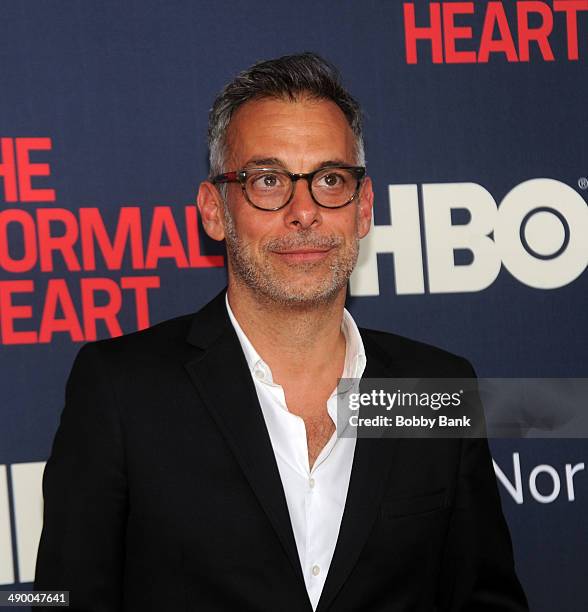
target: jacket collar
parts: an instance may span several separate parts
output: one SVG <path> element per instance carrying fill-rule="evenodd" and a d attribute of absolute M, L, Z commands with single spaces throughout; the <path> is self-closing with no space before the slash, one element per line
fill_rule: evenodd
<path fill-rule="evenodd" d="M 226 287 L 214 298 L 200 310 L 194 314 L 187 337 L 187 341 L 191 344 L 202 349 L 206 349 L 210 346 L 222 335 L 230 330 L 231 326 L 225 306 Z"/>

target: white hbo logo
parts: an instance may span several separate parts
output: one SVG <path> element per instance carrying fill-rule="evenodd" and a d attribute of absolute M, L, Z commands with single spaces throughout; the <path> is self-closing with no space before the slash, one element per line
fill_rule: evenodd
<path fill-rule="evenodd" d="M 418 192 L 416 184 L 389 186 L 391 225 L 375 225 L 363 241 L 357 267 L 351 278 L 351 294 L 359 296 L 379 295 L 377 253 L 393 253 L 396 294 L 425 294 L 423 246 L 425 246 L 429 293 L 475 292 L 487 288 L 496 280 L 502 265 L 523 284 L 540 289 L 553 289 L 569 284 L 582 274 L 588 265 L 588 207 L 586 202 L 572 187 L 552 179 L 540 178 L 526 181 L 513 188 L 498 206 L 490 193 L 480 185 L 471 183 L 424 184 L 422 188 L 423 242 L 421 236 Z M 467 224 L 452 223 L 452 210 L 464 209 L 469 217 Z M 460 250 L 468 252 L 473 260 L 467 265 L 457 265 L 453 253 Z"/>

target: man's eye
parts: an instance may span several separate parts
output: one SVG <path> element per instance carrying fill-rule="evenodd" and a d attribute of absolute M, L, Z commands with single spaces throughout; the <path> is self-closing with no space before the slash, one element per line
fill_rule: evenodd
<path fill-rule="evenodd" d="M 264 190 L 273 189 L 281 186 L 280 176 L 276 174 L 272 173 L 266 173 L 253 177 L 252 182 L 252 186 L 256 189 L 262 189 Z"/>
<path fill-rule="evenodd" d="M 324 187 L 330 187 L 328 188 L 338 187 L 342 186 L 345 182 L 344 178 L 338 173 L 332 172 L 321 176 L 319 180 L 319 184 Z"/>
<path fill-rule="evenodd" d="M 268 187 L 272 187 L 276 185 L 278 181 L 276 175 L 265 175 L 262 179 L 265 186 Z"/>
<path fill-rule="evenodd" d="M 326 183 L 330 186 L 336 186 L 342 180 L 340 176 L 336 174 L 329 174 L 324 179 Z"/>

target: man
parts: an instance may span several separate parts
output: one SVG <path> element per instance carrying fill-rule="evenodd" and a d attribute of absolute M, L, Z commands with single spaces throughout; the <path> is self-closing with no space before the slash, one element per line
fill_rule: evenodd
<path fill-rule="evenodd" d="M 371 182 L 365 171 L 359 107 L 339 83 L 335 69 L 313 53 L 259 63 L 237 77 L 218 97 L 211 112 L 209 135 L 211 178 L 201 184 L 197 201 L 205 231 L 214 239 L 227 241 L 228 288 L 200 311 L 128 336 L 86 345 L 79 354 L 68 382 L 65 408 L 44 478 L 45 521 L 38 555 L 36 589 L 69 589 L 72 609 L 88 612 L 127 610 L 341 611 L 526 610 L 526 601 L 513 569 L 512 552 L 485 440 L 394 440 L 339 437 L 336 425 L 336 387 L 339 377 L 472 377 L 471 365 L 459 357 L 394 335 L 358 329 L 344 306 L 347 282 L 357 259 L 359 241 L 370 229 L 373 197 Z"/>

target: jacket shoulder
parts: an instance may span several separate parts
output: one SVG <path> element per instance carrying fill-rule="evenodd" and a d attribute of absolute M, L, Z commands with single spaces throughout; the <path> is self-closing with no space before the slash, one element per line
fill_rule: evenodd
<path fill-rule="evenodd" d="M 468 378 L 476 375 L 471 363 L 463 357 L 436 346 L 419 341 L 394 333 L 364 328 L 360 328 L 360 333 L 364 342 L 367 355 L 376 354 L 379 359 L 387 364 L 392 364 L 404 371 L 406 376 L 418 376 Z"/>
<path fill-rule="evenodd" d="M 200 336 L 216 337 L 226 331 L 228 319 L 225 306 L 224 290 L 196 312 L 190 313 L 163 321 L 146 329 L 116 337 L 87 343 L 80 350 L 78 355 L 86 358 L 90 355 L 113 368 L 121 371 L 128 368 L 159 372 L 161 368 L 173 367 L 190 359 L 203 347 L 198 341 Z"/>
<path fill-rule="evenodd" d="M 134 363 L 144 363 L 148 361 L 164 362 L 175 361 L 187 354 L 190 347 L 185 340 L 194 317 L 193 313 L 166 320 L 146 329 L 111 338 L 90 342 L 82 346 L 79 353 L 92 354 L 98 356 L 114 366 L 118 365 L 122 367 L 128 366 Z"/>

